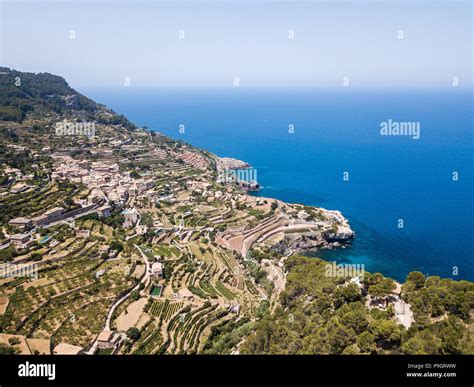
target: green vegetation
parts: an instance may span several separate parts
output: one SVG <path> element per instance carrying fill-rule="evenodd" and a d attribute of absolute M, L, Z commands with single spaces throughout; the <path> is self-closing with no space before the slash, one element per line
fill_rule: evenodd
<path fill-rule="evenodd" d="M 413 272 L 408 275 L 406 282 L 402 289 L 402 295 L 412 306 L 415 317 L 418 322 L 423 325 L 429 324 L 432 318 L 438 318 L 447 314 L 454 315 L 467 323 L 469 320 L 471 311 L 474 307 L 474 283 L 466 281 L 455 281 L 451 279 L 442 279 L 437 276 L 425 278 L 420 272 Z"/>
<path fill-rule="evenodd" d="M 237 321 L 233 320 L 225 321 L 211 328 L 211 332 L 204 347 L 204 354 L 230 354 L 235 346 L 245 337 L 251 332 L 255 325 L 255 323 L 244 318 Z"/>
<path fill-rule="evenodd" d="M 443 354 L 474 353 L 474 337 L 472 333 L 472 323 L 465 311 L 473 307 L 473 284 L 463 281 L 441 280 L 434 276 L 423 281 L 418 274 L 410 274 L 404 287 L 404 296 L 409 302 L 413 302 L 415 316 L 428 316 L 435 311 L 439 315 L 441 306 L 447 317 L 438 321 L 416 322 L 407 330 L 393 319 L 393 311 L 389 308 L 385 311 L 374 308 L 371 312 L 364 304 L 365 296 L 372 293 L 378 297 L 384 295 L 393 288 L 393 281 L 384 278 L 380 274 L 368 275 L 361 290 L 354 284 L 348 284 L 345 279 L 325 277 L 325 262 L 318 259 L 294 256 L 287 260 L 286 265 L 288 272 L 286 289 L 280 296 L 281 306 L 272 314 L 268 314 L 256 324 L 255 330 L 241 347 L 241 353 L 296 354 L 408 353 L 413 354 Z M 442 294 L 450 298 L 446 303 L 436 301 Z"/>
<path fill-rule="evenodd" d="M 0 291 L 3 313 L 0 317 L 0 332 L 16 336 L 0 347 L 0 353 L 15 353 L 20 343 L 16 335 L 31 338 L 49 338 L 53 344 L 63 342 L 88 348 L 104 328 L 104 322 L 114 302 L 128 296 L 112 313 L 111 329 L 118 330 L 123 322 L 124 342 L 116 351 L 122 354 L 231 354 L 238 348 L 241 353 L 322 354 L 375 354 L 396 353 L 419 354 L 458 354 L 474 353 L 472 334 L 473 283 L 428 277 L 418 272 L 410 273 L 403 287 L 379 273 L 367 273 L 361 284 L 350 282 L 348 278 L 328 278 L 323 261 L 294 256 L 285 260 L 286 288 L 281 276 L 281 236 L 314 232 L 305 225 L 277 232 L 278 228 L 299 218 L 320 221 L 321 236 L 338 230 L 338 222 L 328 223 L 325 211 L 315 207 L 285 204 L 274 200 L 248 200 L 237 187 L 215 183 L 217 161 L 214 156 L 156 133 L 129 130 L 136 128 L 127 119 L 77 93 L 62 78 L 47 74 L 31 74 L 2 69 L 7 73 L 0 80 L 0 242 L 3 246 L 17 229 L 7 224 L 14 217 L 35 217 L 58 205 L 68 210 L 102 199 L 96 187 L 103 187 L 110 216 L 102 211 L 51 226 L 37 227 L 32 234 L 31 245 L 19 248 L 10 246 L 0 250 L 0 261 L 40 262 L 38 278 L 5 278 Z M 95 121 L 99 129 L 95 138 L 57 138 L 52 129 L 57 121 Z M 411 307 L 415 320 L 408 330 L 398 323 L 397 316 L 400 289 L 402 298 Z M 135 246 L 139 246 L 151 264 L 162 263 L 164 279 L 152 272 L 151 280 L 141 283 L 148 266 Z M 109 172 L 86 179 L 88 167 L 94 168 L 104 162 L 117 163 L 120 173 Z M 140 228 L 123 227 L 125 209 L 138 210 L 141 216 Z M 208 195 L 187 188 L 191 180 L 199 182 Z M 115 186 L 125 188 L 129 195 L 110 195 Z M 154 181 L 154 188 L 137 181 L 129 185 L 129 178 Z M 56 155 L 70 156 L 81 163 L 69 170 L 70 159 Z M 70 173 L 79 174 L 70 182 L 61 179 Z M 115 353 L 115 349 L 103 349 L 98 354 Z M 212 196 L 218 190 L 225 193 L 224 197 Z M 250 243 L 250 253 L 242 257 Z M 183 152 L 196 154 L 184 158 Z"/>
<path fill-rule="evenodd" d="M 220 292 L 223 296 L 229 300 L 233 300 L 236 296 L 235 294 L 228 289 L 225 285 L 218 281 L 217 281 L 215 285 L 216 290 Z"/>
<path fill-rule="evenodd" d="M 1 66 L 0 71 L 5 73 L 0 79 L 0 88 L 2 92 L 0 96 L 0 121 L 7 121 L 22 122 L 28 115 L 39 119 L 50 113 L 68 115 L 75 111 L 82 111 L 101 124 L 119 125 L 130 130 L 137 128 L 122 115 L 101 113 L 101 106 L 70 87 L 62 77 L 46 73 L 31 73 L 15 71 Z M 34 129 L 41 130 L 39 126 L 35 124 Z"/>
<path fill-rule="evenodd" d="M 164 301 L 153 301 L 149 308 L 148 313 L 155 317 L 159 317 L 163 322 L 169 321 L 178 311 L 182 309 L 184 303 L 180 302 L 172 302 L 167 299 Z"/>
<path fill-rule="evenodd" d="M 367 273 L 364 278 L 364 282 L 368 287 L 368 292 L 371 296 L 378 297 L 383 297 L 390 294 L 394 291 L 396 286 L 394 281 L 388 278 L 385 278 L 382 274 L 378 273 L 373 274 Z"/>
<path fill-rule="evenodd" d="M 96 104 L 91 100 L 73 90 L 63 78 L 46 73 L 41 73 L 37 74 L 31 73 L 19 72 L 5 68 L 0 68 L 1 72 L 7 72 L 0 78 L 0 88 L 5 91 L 0 95 L 0 105 L 2 108 L 0 111 L 0 120 L 21 122 L 25 117 L 28 112 L 48 112 L 53 111 L 57 113 L 63 113 L 73 109 L 80 110 L 84 110 L 92 112 L 97 110 Z M 67 101 L 64 96 L 74 96 Z"/>
<path fill-rule="evenodd" d="M 137 328 L 133 327 L 132 327 L 127 330 L 127 337 L 134 341 L 138 340 L 141 336 L 141 334 L 140 332 Z"/>
<path fill-rule="evenodd" d="M 262 286 L 266 291 L 269 296 L 272 293 L 274 286 L 273 282 L 268 279 L 267 274 L 261 267 L 257 262 L 252 259 L 248 259 L 243 261 L 250 274 L 254 279 L 256 283 Z"/>
<path fill-rule="evenodd" d="M 47 209 L 59 206 L 65 207 L 64 199 L 77 193 L 79 188 L 76 184 L 68 182 L 59 182 L 59 183 L 40 189 L 29 190 L 15 195 L 5 197 L 0 199 L 0 225 L 6 225 L 10 219 L 22 216 L 29 216 L 39 214 L 43 212 Z"/>
<path fill-rule="evenodd" d="M 16 351 L 15 349 L 4 344 L 0 343 L 0 355 L 12 355 L 16 353 Z"/>

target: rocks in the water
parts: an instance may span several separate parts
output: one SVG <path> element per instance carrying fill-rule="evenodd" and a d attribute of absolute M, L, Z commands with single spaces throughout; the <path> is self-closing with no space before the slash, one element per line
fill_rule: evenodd
<path fill-rule="evenodd" d="M 272 246 L 272 250 L 274 250 L 281 254 L 286 255 L 296 251 L 305 251 L 314 249 L 322 247 L 326 244 L 326 241 L 315 234 L 314 235 L 300 234 L 298 235 L 295 234 L 291 235 L 287 235 L 279 242 Z"/>
<path fill-rule="evenodd" d="M 319 249 L 329 249 L 342 247 L 353 239 L 354 233 L 348 228 L 349 232 L 346 230 L 334 233 L 332 232 L 327 232 L 322 234 L 316 233 L 294 234 L 285 235 L 283 239 L 273 245 L 271 249 L 283 255 L 288 255 L 295 252 L 301 252 Z"/>
<path fill-rule="evenodd" d="M 343 226 L 339 226 L 338 225 L 337 230 L 332 230 L 326 231 L 323 235 L 326 241 L 331 242 L 346 242 L 352 240 L 354 237 L 354 233 L 349 227 Z"/>

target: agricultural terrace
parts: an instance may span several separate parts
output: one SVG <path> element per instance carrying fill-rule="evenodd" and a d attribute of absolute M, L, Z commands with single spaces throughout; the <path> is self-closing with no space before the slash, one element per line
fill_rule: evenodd
<path fill-rule="evenodd" d="M 81 239 L 68 238 L 53 250 L 62 252 L 49 255 L 45 251 L 46 260 L 40 267 L 37 279 L 19 278 L 12 278 L 2 284 L 2 297 L 8 297 L 8 305 L 0 320 L 1 332 L 25 335 L 32 338 L 51 338 L 56 342 L 64 341 L 68 343 L 85 347 L 90 344 L 95 335 L 102 331 L 105 318 L 112 301 L 138 281 L 133 275 L 132 267 L 142 264 L 136 255 L 124 252 L 122 258 L 114 260 L 104 260 L 98 253 L 100 242 L 93 238 Z"/>

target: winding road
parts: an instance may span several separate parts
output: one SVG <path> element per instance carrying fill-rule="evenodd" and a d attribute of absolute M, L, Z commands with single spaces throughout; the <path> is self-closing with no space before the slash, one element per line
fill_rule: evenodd
<path fill-rule="evenodd" d="M 133 291 L 138 290 L 141 284 L 144 284 L 144 288 L 148 287 L 150 280 L 150 265 L 148 259 L 146 255 L 138 245 L 134 244 L 134 246 L 140 253 L 144 261 L 145 265 L 145 274 L 141 280 L 136 286 L 131 289 L 123 296 L 115 302 L 113 304 L 109 310 L 106 320 L 104 330 L 110 331 L 110 325 L 113 314 L 116 308 L 123 302 L 128 298 L 129 298 Z M 96 339 L 90 349 L 86 354 L 91 355 L 95 353 L 97 348 L 98 343 Z"/>

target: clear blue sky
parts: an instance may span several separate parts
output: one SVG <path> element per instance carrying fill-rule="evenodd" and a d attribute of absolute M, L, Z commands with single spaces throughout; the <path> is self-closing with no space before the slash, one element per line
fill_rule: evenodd
<path fill-rule="evenodd" d="M 193 2 L 122 1 L 113 5 L 111 1 L 39 2 L 2 1 L 1 64 L 24 71 L 49 72 L 63 76 L 75 87 L 105 87 L 122 86 L 125 77 L 130 77 L 132 87 L 158 87 L 193 86 L 206 87 L 231 86 L 234 77 L 239 77 L 241 86 L 340 86 L 343 77 L 348 76 L 351 86 L 370 87 L 391 87 L 450 86 L 452 77 L 458 76 L 461 86 L 471 86 L 473 41 L 472 28 L 472 1 L 364 1 L 360 2 L 331 0 L 306 2 L 290 1 L 231 2 L 227 1 Z M 76 40 L 69 39 L 69 30 L 75 30 Z M 289 29 L 295 30 L 294 40 L 288 39 Z M 181 28 L 185 33 L 185 40 L 177 39 Z M 403 30 L 404 40 L 397 39 L 398 30 Z"/>

